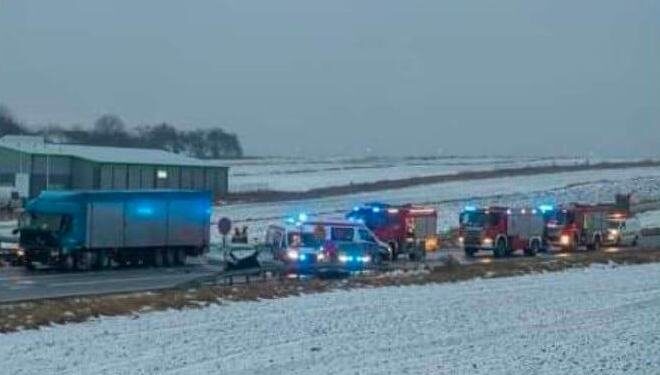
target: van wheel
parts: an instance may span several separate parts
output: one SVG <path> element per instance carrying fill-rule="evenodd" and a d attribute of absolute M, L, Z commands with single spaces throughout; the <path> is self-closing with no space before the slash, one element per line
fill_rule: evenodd
<path fill-rule="evenodd" d="M 497 245 L 493 251 L 495 257 L 499 258 L 500 257 L 504 257 L 507 253 L 507 248 L 506 243 L 504 239 L 500 239 L 497 243 Z"/>
<path fill-rule="evenodd" d="M 389 245 L 391 250 L 391 259 L 392 261 L 396 261 L 398 258 L 399 254 L 398 250 L 398 246 L 394 243 L 390 243 Z"/>

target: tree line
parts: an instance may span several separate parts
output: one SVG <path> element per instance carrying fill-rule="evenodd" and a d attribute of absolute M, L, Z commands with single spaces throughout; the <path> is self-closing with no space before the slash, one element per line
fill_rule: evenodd
<path fill-rule="evenodd" d="M 154 125 L 142 125 L 129 129 L 119 116 L 109 114 L 103 115 L 95 121 L 91 130 L 78 126 L 65 127 L 58 125 L 51 125 L 33 130 L 29 129 L 14 117 L 6 107 L 0 105 L 0 137 L 7 135 L 43 135 L 47 141 L 55 143 L 68 143 L 89 145 L 161 149 L 203 159 L 238 158 L 243 156 L 243 150 L 237 134 L 229 133 L 218 127 L 206 129 L 184 130 L 179 130 L 172 125 L 164 122 Z"/>

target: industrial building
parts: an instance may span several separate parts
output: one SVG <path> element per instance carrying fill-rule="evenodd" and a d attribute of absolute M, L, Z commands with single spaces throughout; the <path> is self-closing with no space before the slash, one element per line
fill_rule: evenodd
<path fill-rule="evenodd" d="M 32 136 L 6 136 L 0 139 L 0 186 L 13 186 L 21 197 L 35 198 L 42 190 L 116 190 L 137 189 L 141 190 L 162 189 L 186 189 L 210 191 L 216 200 L 225 197 L 228 191 L 228 167 L 215 165 L 214 162 L 201 160 L 161 150 L 46 143 L 42 137 Z"/>

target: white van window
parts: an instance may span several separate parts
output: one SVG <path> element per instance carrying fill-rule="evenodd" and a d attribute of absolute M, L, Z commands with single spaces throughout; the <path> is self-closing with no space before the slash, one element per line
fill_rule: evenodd
<path fill-rule="evenodd" d="M 376 242 L 375 238 L 374 237 L 369 231 L 362 229 L 358 231 L 358 232 L 360 239 L 360 240 L 368 242 Z"/>

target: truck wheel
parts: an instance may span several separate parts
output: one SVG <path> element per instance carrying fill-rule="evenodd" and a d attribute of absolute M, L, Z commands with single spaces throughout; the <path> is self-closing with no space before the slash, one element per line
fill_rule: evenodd
<path fill-rule="evenodd" d="M 176 264 L 176 251 L 173 249 L 170 248 L 165 251 L 165 257 L 166 265 L 169 266 L 175 266 Z"/>
<path fill-rule="evenodd" d="M 108 251 L 104 250 L 100 250 L 97 255 L 97 257 L 96 268 L 100 270 L 109 269 L 111 264 L 110 259 L 108 252 Z"/>
<path fill-rule="evenodd" d="M 175 256 L 176 260 L 175 260 L 177 265 L 185 265 L 187 261 L 187 257 L 186 250 L 184 249 L 177 249 L 176 252 Z"/>
<path fill-rule="evenodd" d="M 95 263 L 95 258 L 94 254 L 90 251 L 83 251 L 79 253 L 78 252 L 77 263 L 77 269 L 81 271 L 90 271 Z"/>
<path fill-rule="evenodd" d="M 75 257 L 71 254 L 67 254 L 64 258 L 62 262 L 62 267 L 67 271 L 74 271 L 76 267 Z"/>
<path fill-rule="evenodd" d="M 465 255 L 468 257 L 474 257 L 477 251 L 476 249 L 472 248 L 464 248 Z"/>
<path fill-rule="evenodd" d="M 164 259 L 163 252 L 161 249 L 158 249 L 153 252 L 153 266 L 158 267 L 163 267 L 164 263 Z"/>
<path fill-rule="evenodd" d="M 507 253 L 507 248 L 506 243 L 504 239 L 500 239 L 497 243 L 497 245 L 493 251 L 495 257 L 502 257 L 506 255 Z"/>

